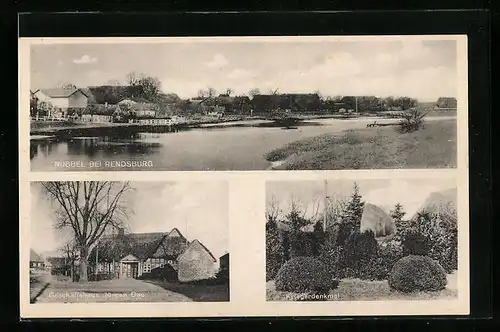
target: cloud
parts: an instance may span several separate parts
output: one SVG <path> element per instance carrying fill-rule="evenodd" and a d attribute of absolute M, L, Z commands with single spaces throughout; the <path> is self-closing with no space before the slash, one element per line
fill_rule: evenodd
<path fill-rule="evenodd" d="M 209 61 L 206 64 L 207 67 L 215 69 L 219 69 L 226 66 L 229 63 L 225 56 L 219 53 L 217 54 L 215 54 L 213 58 Z"/>
<path fill-rule="evenodd" d="M 425 180 L 417 182 L 418 181 L 406 181 L 399 179 L 397 180 L 391 180 L 389 184 L 384 188 L 372 189 L 368 193 L 363 195 L 363 199 L 367 202 L 383 207 L 389 208 L 393 208 L 396 203 L 401 203 L 405 211 L 409 217 L 415 214 L 422 205 L 427 197 L 433 192 L 438 192 L 451 187 L 449 181 L 437 181 Z M 411 195 L 406 195 L 406 193 L 411 193 Z"/>
<path fill-rule="evenodd" d="M 250 71 L 245 69 L 238 68 L 233 70 L 226 76 L 230 79 L 247 79 L 252 77 L 253 75 L 254 74 Z"/>
<path fill-rule="evenodd" d="M 73 60 L 73 63 L 78 64 L 89 64 L 97 62 L 97 57 L 92 57 L 88 55 L 84 55 L 80 58 L 76 59 Z"/>

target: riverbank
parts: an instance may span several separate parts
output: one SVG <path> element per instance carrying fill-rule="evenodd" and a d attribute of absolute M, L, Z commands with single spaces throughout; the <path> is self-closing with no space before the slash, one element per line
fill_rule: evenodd
<path fill-rule="evenodd" d="M 340 134 L 326 134 L 292 142 L 280 148 L 272 150 L 265 155 L 266 160 L 272 164 L 270 169 L 279 170 L 320 170 L 411 168 L 451 168 L 456 167 L 457 147 L 456 119 L 447 119 L 439 121 L 427 121 L 423 129 L 413 133 L 401 134 L 393 126 L 352 130 L 348 130 Z"/>

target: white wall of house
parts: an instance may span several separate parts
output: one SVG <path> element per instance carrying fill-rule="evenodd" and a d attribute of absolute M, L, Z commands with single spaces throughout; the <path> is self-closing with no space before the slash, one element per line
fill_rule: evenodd
<path fill-rule="evenodd" d="M 178 267 L 178 275 L 179 281 L 184 282 L 208 279 L 215 277 L 218 267 L 213 258 L 198 241 L 194 241 L 179 258 Z"/>
<path fill-rule="evenodd" d="M 88 100 L 87 96 L 82 93 L 82 92 L 78 90 L 70 96 L 69 95 L 68 102 L 68 107 L 75 108 L 83 108 L 87 107 Z"/>

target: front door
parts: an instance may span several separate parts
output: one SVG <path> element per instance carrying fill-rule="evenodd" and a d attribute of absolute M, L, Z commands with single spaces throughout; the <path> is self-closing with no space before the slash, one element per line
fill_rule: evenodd
<path fill-rule="evenodd" d="M 138 263 L 123 263 L 123 270 L 122 270 L 124 278 L 137 278 L 138 274 Z"/>

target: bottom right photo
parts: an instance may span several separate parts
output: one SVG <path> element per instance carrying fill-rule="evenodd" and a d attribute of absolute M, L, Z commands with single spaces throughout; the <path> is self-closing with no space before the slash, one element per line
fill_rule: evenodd
<path fill-rule="evenodd" d="M 298 181 L 267 181 L 266 189 L 266 301 L 341 301 L 438 300 L 457 299 L 458 244 L 457 185 L 455 178 L 406 179 L 381 179 Z"/>

